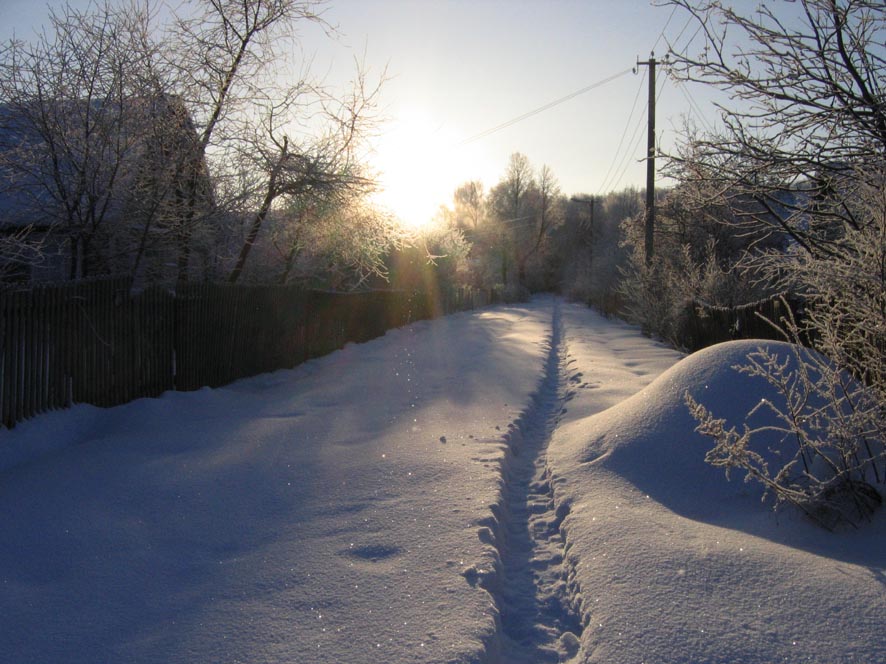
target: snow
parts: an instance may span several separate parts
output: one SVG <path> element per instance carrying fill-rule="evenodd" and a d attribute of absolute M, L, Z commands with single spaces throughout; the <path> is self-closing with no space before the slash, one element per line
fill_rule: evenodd
<path fill-rule="evenodd" d="M 771 513 L 753 485 L 726 479 L 702 460 L 710 444 L 697 434 L 682 399 L 687 389 L 716 413 L 736 417 L 762 395 L 756 382 L 729 369 L 757 343 L 728 343 L 687 357 L 642 336 L 635 328 L 549 297 L 415 324 L 302 365 L 211 390 L 169 394 L 106 410 L 85 406 L 40 416 L 0 436 L 0 661 L 19 662 L 614 662 L 886 662 L 882 615 L 886 604 L 886 532 L 883 513 L 859 532 L 827 533 L 790 512 Z"/>

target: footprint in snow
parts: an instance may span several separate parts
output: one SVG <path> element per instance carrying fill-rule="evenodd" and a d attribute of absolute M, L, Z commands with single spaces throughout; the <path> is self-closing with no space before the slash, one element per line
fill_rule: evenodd
<path fill-rule="evenodd" d="M 357 547 L 351 547 L 339 553 L 366 561 L 376 562 L 399 555 L 401 551 L 400 547 L 383 544 L 370 544 Z"/>

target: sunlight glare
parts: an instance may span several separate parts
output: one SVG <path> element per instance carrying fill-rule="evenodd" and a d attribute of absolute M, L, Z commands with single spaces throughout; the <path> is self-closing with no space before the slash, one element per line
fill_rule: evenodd
<path fill-rule="evenodd" d="M 377 141 L 374 163 L 380 174 L 380 190 L 376 197 L 377 203 L 393 211 L 405 228 L 418 229 L 431 225 L 441 205 L 451 206 L 454 190 L 463 182 L 479 176 L 470 174 L 476 167 L 469 150 L 457 147 L 458 137 L 418 109 L 408 109 L 403 111 L 391 122 L 386 131 Z"/>

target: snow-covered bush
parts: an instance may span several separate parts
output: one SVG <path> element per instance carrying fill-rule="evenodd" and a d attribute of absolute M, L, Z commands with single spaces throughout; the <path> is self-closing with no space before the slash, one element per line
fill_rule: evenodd
<path fill-rule="evenodd" d="M 886 322 L 886 173 L 866 170 L 842 182 L 839 204 L 852 216 L 856 223 L 843 225 L 833 236 L 827 252 L 789 251 L 764 254 L 758 262 L 760 273 L 783 287 L 803 294 L 806 305 L 804 322 L 785 321 L 786 335 L 794 340 L 811 339 L 818 353 L 800 352 L 792 364 L 781 364 L 766 355 L 751 356 L 743 371 L 764 378 L 781 392 L 785 405 L 760 404 L 776 413 L 782 425 L 774 429 L 724 430 L 715 416 L 698 404 L 689 404 L 699 423 L 699 430 L 718 441 L 707 459 L 716 465 L 744 467 L 750 475 L 770 487 L 778 500 L 794 502 L 829 528 L 840 522 L 856 523 L 881 502 L 881 492 L 886 482 Z M 752 440 L 780 432 L 796 439 L 797 453 L 776 472 L 771 472 L 755 453 Z"/>
<path fill-rule="evenodd" d="M 772 489 L 778 500 L 795 502 L 826 525 L 858 520 L 880 502 L 885 473 L 883 448 L 886 408 L 886 173 L 883 156 L 886 148 L 886 90 L 882 87 L 886 66 L 881 54 L 886 31 L 886 7 L 883 3 L 804 0 L 802 12 L 790 17 L 762 4 L 746 11 L 731 4 L 704 0 L 668 0 L 704 28 L 703 42 L 670 54 L 670 74 L 678 79 L 712 85 L 736 103 L 719 104 L 722 123 L 706 132 L 686 132 L 686 140 L 670 159 L 669 174 L 702 205 L 714 200 L 713 218 L 738 238 L 755 233 L 750 274 L 772 292 L 803 299 L 805 312 L 799 324 L 788 324 L 789 338 L 810 343 L 821 355 L 800 355 L 789 366 L 764 355 L 751 357 L 744 370 L 764 378 L 782 394 L 783 405 L 760 404 L 748 416 L 748 422 L 764 407 L 777 415 L 778 426 L 727 431 L 722 422 L 700 405 L 690 402 L 701 431 L 718 441 L 708 460 L 728 468 L 739 466 Z M 795 439 L 797 453 L 771 472 L 759 446 L 773 435 Z"/>
<path fill-rule="evenodd" d="M 733 368 L 744 374 L 765 380 L 778 396 L 778 401 L 763 399 L 749 412 L 742 429 L 727 428 L 725 423 L 687 393 L 686 402 L 698 424 L 696 431 L 714 439 L 716 445 L 705 455 L 706 462 L 725 469 L 728 478 L 732 468 L 746 471 L 745 480 L 760 482 L 777 505 L 787 502 L 797 506 L 825 528 L 832 529 L 842 524 L 856 525 L 869 517 L 883 501 L 875 485 L 882 485 L 886 476 L 886 435 L 880 404 L 874 392 L 818 353 L 796 346 L 795 355 L 785 357 L 761 348 L 748 356 L 747 363 Z"/>
<path fill-rule="evenodd" d="M 756 288 L 744 277 L 736 263 L 728 263 L 724 266 L 718 258 L 717 242 L 709 237 L 701 246 L 686 244 L 661 246 L 650 263 L 646 263 L 642 250 L 635 243 L 628 265 L 622 269 L 622 277 L 618 290 L 628 319 L 641 325 L 646 332 L 656 335 L 677 347 L 690 349 L 699 347 L 698 339 L 692 338 L 693 321 L 699 314 L 700 307 L 729 307 L 758 299 L 762 291 Z"/>

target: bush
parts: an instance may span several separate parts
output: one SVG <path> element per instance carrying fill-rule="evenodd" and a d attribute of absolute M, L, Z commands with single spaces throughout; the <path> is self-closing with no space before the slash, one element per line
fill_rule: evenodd
<path fill-rule="evenodd" d="M 757 481 L 766 488 L 765 496 L 773 496 L 776 506 L 786 502 L 796 506 L 829 531 L 845 523 L 854 526 L 868 519 L 883 500 L 874 485 L 883 483 L 886 470 L 886 452 L 882 412 L 874 392 L 818 353 L 797 346 L 794 356 L 783 357 L 761 348 L 748 356 L 748 363 L 734 367 L 741 373 L 765 380 L 778 396 L 778 402 L 764 398 L 749 412 L 741 431 L 734 427 L 727 429 L 725 423 L 686 393 L 686 403 L 698 424 L 696 431 L 714 439 L 715 445 L 704 457 L 709 464 L 724 468 L 728 477 L 733 468 L 745 470 L 745 481 Z M 768 414 L 759 425 L 751 427 L 747 424 L 758 414 Z"/>

